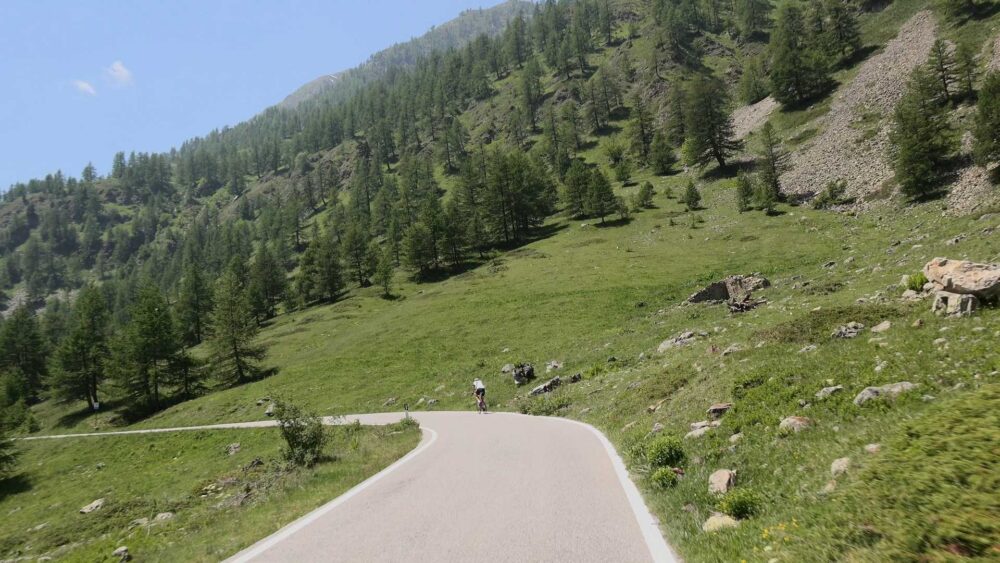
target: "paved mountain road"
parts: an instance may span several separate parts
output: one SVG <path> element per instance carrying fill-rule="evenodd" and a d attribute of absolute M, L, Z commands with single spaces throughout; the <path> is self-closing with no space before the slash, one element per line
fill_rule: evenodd
<path fill-rule="evenodd" d="M 230 558 L 230 562 L 387 561 L 517 561 L 627 562 L 676 561 L 623 465 L 605 437 L 588 425 L 563 419 L 503 413 L 479 414 L 468 412 L 413 412 L 425 433 L 417 449 L 353 489 Z M 385 424 L 400 420 L 400 413 L 347 416 L 339 422 L 359 420 L 363 424 Z M 258 427 L 275 425 L 274 421 L 194 427 L 190 429 Z"/>

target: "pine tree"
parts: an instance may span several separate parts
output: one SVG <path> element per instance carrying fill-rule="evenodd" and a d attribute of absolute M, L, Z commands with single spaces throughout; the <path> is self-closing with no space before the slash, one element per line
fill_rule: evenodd
<path fill-rule="evenodd" d="M 590 184 L 590 173 L 586 165 L 579 159 L 574 159 L 571 164 L 563 180 L 562 198 L 565 205 L 567 214 L 571 217 L 583 215 Z"/>
<path fill-rule="evenodd" d="M 649 158 L 650 146 L 653 140 L 654 133 L 653 128 L 652 117 L 641 94 L 637 92 L 633 97 L 633 105 L 627 134 L 629 138 L 632 152 L 638 158 L 640 162 L 648 162 Z"/>
<path fill-rule="evenodd" d="M 956 82 L 957 78 L 955 74 L 955 62 L 954 57 L 949 47 L 943 40 L 937 39 L 932 46 L 928 63 L 928 67 L 933 74 L 936 80 L 940 99 L 945 103 L 952 102 L 952 85 Z"/>
<path fill-rule="evenodd" d="M 12 474 L 17 462 L 17 453 L 14 442 L 9 439 L 6 434 L 4 428 L 0 427 L 0 483 Z"/>
<path fill-rule="evenodd" d="M 112 343 L 112 364 L 117 371 L 119 386 L 126 391 L 130 406 L 144 410 L 158 410 L 176 363 L 177 356 L 182 353 L 178 332 L 170 309 L 160 290 L 148 282 L 144 282 L 129 310 L 129 324 Z"/>
<path fill-rule="evenodd" d="M 801 9 L 796 3 L 786 2 L 779 7 L 775 26 L 769 46 L 771 57 L 771 91 L 775 99 L 784 105 L 799 105 L 826 92 L 831 82 L 825 54 L 817 51 L 810 43 Z"/>
<path fill-rule="evenodd" d="M 227 268 L 216 282 L 214 297 L 216 305 L 211 317 L 211 337 L 208 341 L 210 356 L 209 364 L 216 378 L 233 385 L 241 384 L 256 377 L 259 372 L 258 362 L 265 356 L 264 349 L 254 343 L 259 329 L 251 309 L 246 289 L 234 268 Z"/>
<path fill-rule="evenodd" d="M 764 68 L 764 62 L 760 56 L 744 58 L 742 68 L 742 72 L 738 86 L 739 97 L 741 101 L 747 104 L 753 104 L 758 102 L 766 97 L 770 94 L 769 86 Z"/>
<path fill-rule="evenodd" d="M 824 0 L 823 7 L 828 24 L 826 32 L 829 47 L 836 53 L 841 60 L 848 60 L 857 54 L 861 48 L 861 37 L 858 22 L 854 12 L 855 8 L 840 0 Z"/>
<path fill-rule="evenodd" d="M 411 270 L 416 270 L 419 276 L 425 276 L 433 269 L 437 259 L 437 253 L 432 240 L 432 234 L 430 228 L 422 222 L 417 222 L 410 226 L 405 233 L 402 244 L 403 250 L 404 262 Z"/>
<path fill-rule="evenodd" d="M 18 396 L 11 399 L 24 399 L 30 403 L 37 400 L 43 388 L 44 380 L 48 373 L 47 362 L 47 346 L 34 313 L 26 306 L 22 305 L 5 321 L 0 329 L 0 368 L 9 372 L 18 389 Z"/>
<path fill-rule="evenodd" d="M 788 168 L 789 154 L 780 146 L 780 140 L 770 122 L 766 122 L 760 131 L 757 151 L 759 159 L 759 182 L 771 193 L 771 197 L 776 201 L 780 199 L 780 177 Z"/>
<path fill-rule="evenodd" d="M 673 149 L 668 142 L 666 136 L 661 132 L 657 131 L 653 138 L 650 148 L 650 162 L 655 173 L 659 175 L 664 175 L 669 174 L 677 159 Z"/>
<path fill-rule="evenodd" d="M 598 169 L 594 169 L 591 173 L 587 196 L 585 203 L 585 210 L 588 215 L 594 217 L 600 217 L 602 225 L 605 221 L 605 217 L 615 211 L 618 206 L 611 184 L 606 175 Z"/>
<path fill-rule="evenodd" d="M 212 308 L 212 290 L 209 284 L 205 279 L 202 270 L 195 261 L 189 260 L 184 270 L 184 274 L 181 280 L 179 295 L 177 305 L 178 319 L 181 329 L 182 341 L 189 346 L 194 346 L 198 344 L 204 339 L 208 316 Z"/>
<path fill-rule="evenodd" d="M 377 263 L 374 274 L 375 283 L 383 289 L 383 297 L 389 298 L 392 294 L 392 287 L 395 270 L 395 262 L 392 253 L 389 249 L 384 249 L 379 254 Z"/>
<path fill-rule="evenodd" d="M 737 177 L 736 194 L 736 204 L 738 212 L 742 214 L 750 209 L 750 203 L 753 197 L 753 185 L 749 176 L 741 172 Z"/>
<path fill-rule="evenodd" d="M 770 23 L 770 13 L 772 9 L 772 4 L 770 0 L 734 0 L 733 5 L 735 25 L 737 32 L 742 41 L 746 41 L 752 38 L 753 36 L 766 30 Z"/>
<path fill-rule="evenodd" d="M 896 177 L 904 194 L 915 199 L 925 197 L 937 191 L 948 161 L 956 148 L 956 142 L 948 125 L 946 109 L 940 102 L 940 82 L 924 68 L 918 68 L 912 75 L 903 99 L 897 104 L 894 115 L 894 125 L 890 138 L 894 146 L 893 163 Z"/>
<path fill-rule="evenodd" d="M 983 166 L 1000 161 L 1000 73 L 992 72 L 986 75 L 978 95 L 977 110 L 973 127 L 974 139 L 974 154 L 977 162 Z"/>
<path fill-rule="evenodd" d="M 687 97 L 688 101 L 685 124 L 686 138 L 683 150 L 687 164 L 693 166 L 704 166 L 714 159 L 721 167 L 725 167 L 727 158 L 742 147 L 742 143 L 736 139 L 731 117 L 727 109 L 728 99 L 725 85 L 719 81 L 703 77 L 698 77 L 692 81 Z"/>
<path fill-rule="evenodd" d="M 255 256 L 250 269 L 250 278 L 247 290 L 252 310 L 255 316 L 259 320 L 269 319 L 275 316 L 278 303 L 285 299 L 287 290 L 287 278 L 285 272 L 274 255 L 269 245 L 263 244 Z"/>
<path fill-rule="evenodd" d="M 975 85 L 979 72 L 978 70 L 976 49 L 972 42 L 967 40 L 960 40 L 956 48 L 954 56 L 955 64 L 954 68 L 957 87 L 956 88 L 958 97 L 965 100 L 972 99 L 975 95 Z"/>
<path fill-rule="evenodd" d="M 667 105 L 667 122 L 665 132 L 666 140 L 671 146 L 676 147 L 684 143 L 686 134 L 685 125 L 687 110 L 687 98 L 685 89 L 676 83 L 671 89 L 668 96 Z"/>
<path fill-rule="evenodd" d="M 356 283 L 362 287 L 367 287 L 370 283 L 369 278 L 371 261 L 368 253 L 369 239 L 367 228 L 359 219 L 354 219 L 346 230 L 342 244 L 343 252 L 353 272 Z"/>
<path fill-rule="evenodd" d="M 108 343 L 110 320 L 107 303 L 100 289 L 89 285 L 81 290 L 74 305 L 69 334 L 62 341 L 56 352 L 56 358 L 59 369 L 54 386 L 59 395 L 68 399 L 85 399 L 92 410 L 97 411 L 100 405 L 98 389 L 104 377 L 110 352 Z"/>
<path fill-rule="evenodd" d="M 689 212 L 700 209 L 701 195 L 696 186 L 693 180 L 689 180 L 685 190 L 685 192 L 681 199 L 681 201 Z"/>

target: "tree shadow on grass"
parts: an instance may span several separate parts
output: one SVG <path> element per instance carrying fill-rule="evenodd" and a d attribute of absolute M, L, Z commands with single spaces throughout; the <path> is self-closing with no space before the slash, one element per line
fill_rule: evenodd
<path fill-rule="evenodd" d="M 603 223 L 595 223 L 592 225 L 596 228 L 611 228 L 624 226 L 630 224 L 633 220 L 632 216 L 625 218 L 621 218 L 605 220 Z"/>
<path fill-rule="evenodd" d="M 706 171 L 702 175 L 702 179 L 710 181 L 714 181 L 735 178 L 740 172 L 747 173 L 752 172 L 755 167 L 755 161 L 751 160 L 742 160 L 738 161 L 732 161 L 723 167 L 716 166 Z"/>
<path fill-rule="evenodd" d="M 5 479 L 0 479 L 0 500 L 6 499 L 6 497 L 27 492 L 33 488 L 30 480 L 24 473 L 17 473 Z"/>
<path fill-rule="evenodd" d="M 88 406 L 84 406 L 79 409 L 63 415 L 57 420 L 55 426 L 58 428 L 69 428 L 74 427 L 94 416 L 106 413 L 114 413 L 124 405 L 122 399 L 112 399 L 101 402 L 101 410 L 97 411 L 93 411 Z"/>

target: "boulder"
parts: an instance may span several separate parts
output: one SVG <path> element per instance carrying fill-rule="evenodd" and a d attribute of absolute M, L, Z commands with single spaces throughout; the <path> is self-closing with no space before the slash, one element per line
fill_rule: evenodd
<path fill-rule="evenodd" d="M 143 517 L 134 520 L 130 522 L 130 527 L 144 527 L 149 524 L 149 520 L 147 517 Z"/>
<path fill-rule="evenodd" d="M 238 442 L 229 444 L 226 448 L 227 454 L 231 456 L 237 454 L 241 449 L 241 444 Z"/>
<path fill-rule="evenodd" d="M 121 562 L 125 562 L 131 560 L 131 556 L 127 546 L 120 546 L 112 552 L 112 556 L 116 558 Z"/>
<path fill-rule="evenodd" d="M 730 490 L 735 485 L 736 475 L 734 471 L 727 469 L 719 469 L 711 474 L 709 478 L 709 493 L 716 494 L 724 494 Z"/>
<path fill-rule="evenodd" d="M 521 385 L 532 379 L 535 377 L 535 371 L 533 365 L 529 364 L 518 364 L 513 367 L 511 372 L 516 385 Z"/>
<path fill-rule="evenodd" d="M 953 260 L 939 257 L 933 259 L 924 266 L 923 273 L 936 290 L 957 294 L 974 295 L 979 298 L 988 300 L 1000 297 L 1000 264 L 986 264 L 960 260 Z"/>
<path fill-rule="evenodd" d="M 534 388 L 530 393 L 531 396 L 535 396 L 550 392 L 561 385 L 561 378 L 557 376 L 548 381 Z"/>
<path fill-rule="evenodd" d="M 892 324 L 890 321 L 886 320 L 871 328 L 871 333 L 882 333 L 887 331 L 891 328 Z"/>
<path fill-rule="evenodd" d="M 847 472 L 851 464 L 851 460 L 847 457 L 839 458 L 833 461 L 831 465 L 831 475 L 835 478 Z"/>
<path fill-rule="evenodd" d="M 89 504 L 83 507 L 79 511 L 79 513 L 84 514 L 88 514 L 102 508 L 105 503 L 105 498 L 100 498 L 95 500 Z"/>
<path fill-rule="evenodd" d="M 154 518 L 154 522 L 165 522 L 173 519 L 176 515 L 172 512 L 163 512 L 157 514 Z"/>
<path fill-rule="evenodd" d="M 736 444 L 741 441 L 744 437 L 743 433 L 738 433 L 731 435 L 728 440 L 732 444 Z"/>
<path fill-rule="evenodd" d="M 712 426 L 705 426 L 688 432 L 684 437 L 684 439 L 694 439 L 699 438 L 703 436 L 713 428 Z"/>
<path fill-rule="evenodd" d="M 843 385 L 837 385 L 835 386 L 825 387 L 816 393 L 815 396 L 818 399 L 824 399 L 828 397 L 833 394 L 843 390 Z"/>
<path fill-rule="evenodd" d="M 651 434 L 657 434 L 663 431 L 665 427 L 662 423 L 657 422 L 653 425 L 651 430 Z"/>
<path fill-rule="evenodd" d="M 943 291 L 936 291 L 934 301 L 932 305 L 932 311 L 936 314 L 941 315 L 962 317 L 971 315 L 979 307 L 979 300 L 976 295 L 966 294 L 960 294 Z"/>
<path fill-rule="evenodd" d="M 870 401 L 882 397 L 895 398 L 903 393 L 915 389 L 917 385 L 910 382 L 900 382 L 876 387 L 868 387 L 863 390 L 853 399 L 854 405 L 861 406 Z"/>
<path fill-rule="evenodd" d="M 583 376 L 582 377 L 582 373 L 577 373 L 573 375 L 569 378 L 569 383 L 576 383 L 581 381 Z"/>
<path fill-rule="evenodd" d="M 719 418 L 723 416 L 726 412 L 732 408 L 732 403 L 717 403 L 710 406 L 707 411 L 708 415 L 714 418 Z"/>
<path fill-rule="evenodd" d="M 515 366 L 512 364 L 508 363 L 503 366 L 500 371 L 504 374 L 508 374 L 513 372 Z"/>
<path fill-rule="evenodd" d="M 750 297 L 751 292 L 771 286 L 769 281 L 758 273 L 749 275 L 732 275 L 709 285 L 689 297 L 687 302 L 692 303 L 720 303 L 726 301 L 734 301 L 739 302 L 744 301 Z"/>
<path fill-rule="evenodd" d="M 429 399 L 427 402 L 427 406 L 433 406 L 439 403 L 439 400 L 437 399 Z"/>
<path fill-rule="evenodd" d="M 398 399 L 394 397 L 390 397 L 384 402 L 382 406 L 385 407 L 395 405 Z"/>
<path fill-rule="evenodd" d="M 854 338 L 860 334 L 864 330 L 865 326 L 860 323 L 851 321 L 847 324 L 836 329 L 831 335 L 833 338 Z"/>
<path fill-rule="evenodd" d="M 274 415 L 275 405 L 274 403 L 270 403 L 266 409 L 264 414 L 269 417 L 275 416 Z"/>
<path fill-rule="evenodd" d="M 696 333 L 692 331 L 686 331 L 675 337 L 665 340 L 658 346 L 657 351 L 658 353 L 662 354 L 674 348 L 687 346 L 695 342 L 696 339 L 700 336 L 704 336 L 704 333 Z"/>
<path fill-rule="evenodd" d="M 714 514 L 703 524 L 702 528 L 704 532 L 711 533 L 730 528 L 737 528 L 740 522 L 730 516 L 722 514 Z"/>
<path fill-rule="evenodd" d="M 722 425 L 720 421 L 701 421 L 699 422 L 691 423 L 689 427 L 693 430 L 697 430 L 703 428 L 716 428 Z"/>
<path fill-rule="evenodd" d="M 563 363 L 556 360 L 552 360 L 546 364 L 546 373 L 556 370 L 562 369 Z"/>
<path fill-rule="evenodd" d="M 813 424 L 810 418 L 799 416 L 790 416 L 781 420 L 779 426 L 779 430 L 787 432 L 798 433 L 812 426 Z"/>
<path fill-rule="evenodd" d="M 878 454 L 881 450 L 881 444 L 876 443 L 867 444 L 864 448 L 865 452 L 869 454 Z"/>

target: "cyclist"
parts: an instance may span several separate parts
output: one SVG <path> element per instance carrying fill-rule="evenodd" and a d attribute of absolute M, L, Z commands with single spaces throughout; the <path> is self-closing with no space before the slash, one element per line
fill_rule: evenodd
<path fill-rule="evenodd" d="M 486 411 L 486 405 L 485 398 L 486 390 L 485 386 L 481 380 L 478 377 L 473 380 L 474 392 L 474 396 L 476 397 L 480 413 Z"/>

